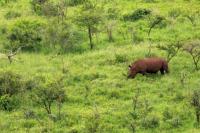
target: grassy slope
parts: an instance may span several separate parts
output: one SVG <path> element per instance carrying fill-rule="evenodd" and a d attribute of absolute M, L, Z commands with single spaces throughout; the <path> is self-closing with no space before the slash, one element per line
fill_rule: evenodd
<path fill-rule="evenodd" d="M 199 129 L 194 128 L 194 115 L 193 110 L 189 105 L 189 97 L 193 89 L 197 89 L 200 85 L 199 72 L 194 72 L 190 56 L 180 53 L 178 57 L 174 58 L 170 64 L 170 74 L 164 76 L 158 75 L 152 75 L 144 76 L 138 75 L 136 79 L 132 80 L 127 80 L 123 73 L 127 73 L 127 66 L 136 59 L 141 58 L 146 54 L 147 47 L 144 43 L 139 46 L 127 45 L 123 46 L 120 42 L 117 46 L 109 46 L 103 49 L 84 53 L 80 55 L 65 55 L 65 64 L 68 71 L 65 83 L 66 83 L 66 90 L 69 100 L 64 105 L 62 110 L 65 115 L 63 121 L 54 123 L 45 114 L 44 110 L 38 107 L 34 107 L 30 105 L 23 107 L 35 110 L 41 117 L 42 124 L 39 124 L 37 120 L 33 119 L 26 120 L 23 116 L 23 109 L 12 112 L 4 112 L 0 111 L 0 128 L 2 132 L 6 132 L 10 131 L 15 132 L 25 132 L 27 127 L 33 127 L 29 130 L 32 132 L 40 132 L 46 128 L 52 132 L 71 131 L 76 130 L 84 132 L 86 122 L 91 120 L 89 119 L 93 114 L 96 104 L 99 114 L 100 112 L 100 125 L 104 131 L 102 132 L 129 132 L 130 117 L 130 113 L 132 109 L 132 100 L 137 88 L 141 89 L 140 101 L 143 103 L 145 98 L 148 100 L 153 108 L 152 112 L 149 114 L 154 114 L 160 118 L 160 124 L 159 128 L 146 130 L 137 125 L 137 130 L 140 132 L 183 132 L 187 133 L 199 132 Z M 2 71 L 11 69 L 25 76 L 26 79 L 36 75 L 44 75 L 52 79 L 61 74 L 61 62 L 59 58 L 48 61 L 49 55 L 25 53 L 18 55 L 18 58 L 21 58 L 21 62 L 16 62 L 11 65 L 10 66 L 6 60 L 0 60 L 0 67 Z M 126 12 L 133 8 L 144 7 L 148 7 L 160 12 L 165 16 L 170 9 L 172 4 L 174 8 L 181 7 L 190 9 L 190 7 L 199 7 L 199 4 L 193 3 L 189 3 L 180 1 L 176 2 L 167 2 L 152 4 L 137 3 L 137 5 L 130 1 L 120 1 L 120 8 Z M 181 117 L 182 126 L 179 128 L 170 128 L 169 125 L 162 120 L 163 116 L 162 113 L 166 107 L 168 107 L 175 111 L 178 117 Z M 27 1 L 23 0 L 19 0 L 18 4 L 14 4 L 9 7 L 0 8 L 0 17 L 1 24 L 5 24 L 12 23 L 13 20 L 6 21 L 3 16 L 8 9 L 16 9 L 20 7 L 23 17 L 29 16 L 30 11 L 26 12 L 24 11 L 27 7 Z M 187 36 L 191 36 L 191 26 L 188 26 L 190 22 L 186 22 L 182 25 L 176 23 L 175 27 L 181 30 L 180 32 Z M 163 30 L 156 29 L 152 36 L 156 38 L 162 38 L 164 33 L 170 36 L 170 28 Z M 185 86 L 183 87 L 180 81 L 181 77 L 181 73 L 186 73 L 187 77 Z M 89 86 L 90 90 L 89 95 L 89 102 L 84 98 L 86 91 L 85 86 Z M 164 56 L 164 53 L 162 53 L 156 49 L 152 49 L 154 53 L 159 56 Z M 119 58 L 122 58 L 121 63 Z"/>
<path fill-rule="evenodd" d="M 162 113 L 165 108 L 168 107 L 179 112 L 177 115 L 185 115 L 185 120 L 183 120 L 183 127 L 176 129 L 177 131 L 193 132 L 193 126 L 194 122 L 193 109 L 190 108 L 189 103 L 189 96 L 192 90 L 198 88 L 200 83 L 199 72 L 193 72 L 189 55 L 181 54 L 170 63 L 170 74 L 163 76 L 159 74 L 158 76 L 152 75 L 144 76 L 138 75 L 136 79 L 132 80 L 127 80 L 123 73 L 127 73 L 127 65 L 132 62 L 132 60 L 143 57 L 144 53 L 147 48 L 144 46 L 126 46 L 124 47 L 110 47 L 104 50 L 89 52 L 82 55 L 73 55 L 65 56 L 65 63 L 68 69 L 66 81 L 66 90 L 69 100 L 63 107 L 63 111 L 66 115 L 66 121 L 62 121 L 64 125 L 60 125 L 60 122 L 53 123 L 49 119 L 46 123 L 50 124 L 53 131 L 59 130 L 69 130 L 75 128 L 80 130 L 84 129 L 84 123 L 93 113 L 94 105 L 96 105 L 100 114 L 101 124 L 106 131 L 119 132 L 128 132 L 129 112 L 131 112 L 132 106 L 132 100 L 137 88 L 141 88 L 141 102 L 147 99 L 153 107 L 153 111 L 151 113 L 155 114 L 160 118 L 161 122 L 160 128 L 153 130 L 156 131 L 168 131 L 167 124 L 162 122 Z M 53 79 L 56 76 L 61 72 L 60 59 L 55 59 L 51 61 L 46 60 L 50 57 L 44 55 L 26 54 L 21 54 L 20 56 L 24 62 L 9 65 L 5 62 L 1 61 L 1 69 L 12 69 L 24 75 L 29 78 L 38 74 L 43 74 Z M 24 126 L 27 122 L 23 117 L 22 111 L 17 111 L 9 113 L 1 112 L 0 114 L 1 122 L 0 127 L 6 131 L 11 130 L 17 131 L 16 129 L 24 130 Z M 186 84 L 183 88 L 180 82 L 181 72 L 187 73 Z M 40 131 L 41 125 L 38 125 L 36 120 L 29 120 L 34 126 L 30 131 Z M 89 103 L 84 97 L 86 92 L 84 88 L 88 85 L 91 90 L 89 94 Z M 127 58 L 122 64 L 115 58 L 120 56 Z M 45 112 L 38 108 L 30 107 L 42 114 Z M 155 49 L 154 51 L 159 57 L 164 55 Z M 73 124 L 69 126 L 65 126 L 70 123 L 70 118 Z M 150 131 L 141 129 L 141 132 Z"/>

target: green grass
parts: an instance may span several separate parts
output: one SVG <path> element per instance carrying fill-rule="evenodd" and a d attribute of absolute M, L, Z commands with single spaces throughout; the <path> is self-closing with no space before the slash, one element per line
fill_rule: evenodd
<path fill-rule="evenodd" d="M 79 53 L 67 53 L 61 56 L 51 59 L 54 54 L 52 53 L 45 54 L 44 51 L 37 53 L 22 52 L 17 55 L 15 61 L 10 65 L 7 59 L 0 58 L 0 71 L 13 71 L 21 75 L 24 80 L 31 79 L 38 76 L 43 76 L 50 80 L 54 80 L 64 74 L 64 82 L 67 99 L 62 108 L 62 119 L 54 122 L 47 114 L 45 110 L 31 100 L 29 92 L 17 95 L 21 100 L 22 103 L 20 107 L 10 112 L 0 110 L 0 128 L 2 133 L 13 132 L 19 133 L 28 132 L 35 133 L 40 132 L 77 133 L 88 133 L 91 126 L 98 125 L 97 132 L 108 133 L 126 133 L 131 132 L 131 123 L 135 122 L 136 132 L 143 133 L 198 133 L 200 130 L 196 125 L 196 121 L 194 109 L 190 104 L 193 90 L 200 89 L 200 71 L 195 71 L 191 56 L 181 51 L 172 60 L 169 65 L 170 73 L 165 75 L 157 74 L 142 76 L 139 73 L 135 79 L 127 79 L 128 65 L 140 58 L 144 58 L 146 54 L 147 56 L 149 43 L 153 44 L 152 54 L 156 56 L 166 57 L 165 53 L 153 47 L 160 43 L 167 43 L 176 40 L 196 39 L 200 38 L 199 30 L 200 26 L 199 15 L 196 20 L 196 26 L 192 26 L 188 20 L 181 16 L 175 19 L 169 17 L 168 12 L 177 8 L 186 13 L 197 11 L 200 7 L 199 1 L 193 0 L 189 2 L 185 0 L 161 0 L 154 3 L 146 3 L 141 0 L 132 1 L 130 0 L 115 0 L 120 10 L 120 14 L 124 14 L 129 13 L 138 8 L 145 8 L 152 9 L 154 14 L 158 14 L 167 18 L 167 27 L 156 28 L 152 30 L 151 38 L 152 42 L 148 41 L 147 33 L 149 23 L 147 18 L 133 23 L 118 20 L 114 30 L 114 42 L 108 43 L 104 28 L 99 35 L 99 39 L 94 39 L 95 45 L 95 50 L 89 51 L 88 41 L 82 42 L 80 47 L 84 49 Z M 7 5 L 0 6 L 0 29 L 5 28 L 9 28 L 17 21 L 23 19 L 35 20 L 39 19 L 47 24 L 50 19 L 33 14 L 30 7 L 29 1 L 25 0 L 19 0 L 16 2 L 12 2 Z M 137 119 L 132 118 L 131 113 L 133 113 L 133 107 L 132 98 L 136 95 L 138 88 L 140 91 L 138 107 L 136 110 L 139 118 Z M 149 118 L 153 117 L 157 118 L 159 122 L 159 126 L 152 128 L 144 128 L 145 116 Z M 129 30 L 127 27 L 132 27 L 138 32 L 138 36 L 144 41 L 134 44 L 131 41 Z M 4 15 L 12 10 L 21 12 L 21 17 L 7 20 Z M 69 7 L 68 12 L 68 18 L 76 16 L 76 11 L 79 7 Z M 36 118 L 25 118 L 24 112 L 35 111 Z M 168 109 L 172 115 L 172 119 L 164 120 L 163 113 Z M 118 33 L 122 29 L 128 32 L 128 37 L 124 40 L 122 35 Z M 150 110 L 147 115 L 144 115 L 145 109 L 145 101 L 148 101 Z M 4 37 L 0 35 L 0 48 L 3 48 Z M 65 74 L 62 73 L 62 57 L 64 58 Z M 57 108 L 55 104 L 53 106 L 53 115 L 57 115 Z M 183 74 L 187 75 L 183 83 L 181 82 Z M 112 6 L 112 2 L 105 6 Z M 84 28 L 79 30 L 85 32 Z"/>
<path fill-rule="evenodd" d="M 31 124 L 30 132 L 41 132 L 42 128 L 46 128 L 52 132 L 67 131 L 77 130 L 81 132 L 85 131 L 85 127 L 88 120 L 93 114 L 96 106 L 100 116 L 100 126 L 104 132 L 129 132 L 130 122 L 130 113 L 132 109 L 132 98 L 135 94 L 137 89 L 141 89 L 141 94 L 139 100 L 142 104 L 146 98 L 149 102 L 153 110 L 149 113 L 156 115 L 160 120 L 160 126 L 157 128 L 149 130 L 143 129 L 139 123 L 136 128 L 138 132 L 198 132 L 199 130 L 194 127 L 195 118 L 194 116 L 193 109 L 190 105 L 190 96 L 193 90 L 199 88 L 200 79 L 199 78 L 199 71 L 194 71 L 190 57 L 186 53 L 181 53 L 171 61 L 170 66 L 170 73 L 163 76 L 161 74 L 144 76 L 139 75 L 134 79 L 128 79 L 122 74 L 127 73 L 127 66 L 135 60 L 144 56 L 147 49 L 146 45 L 136 46 L 127 45 L 122 47 L 115 47 L 111 46 L 103 50 L 93 51 L 78 55 L 73 55 L 73 54 L 64 56 L 64 59 L 67 70 L 65 82 L 66 93 L 68 97 L 68 101 L 63 105 L 62 112 L 65 115 L 61 121 L 55 122 L 49 120 L 44 110 L 37 106 L 32 106 L 30 105 L 23 107 L 36 111 L 39 116 L 43 116 L 40 119 L 43 124 L 39 124 L 37 120 L 33 119 L 26 120 L 23 115 L 23 110 L 21 109 L 11 112 L 0 112 L 0 126 L 2 130 L 6 132 L 10 131 L 15 132 L 25 132 L 25 125 Z M 27 79 L 37 75 L 44 75 L 51 79 L 61 75 L 61 62 L 59 58 L 56 58 L 50 61 L 48 59 L 51 55 L 35 54 L 20 54 L 17 58 L 21 57 L 21 62 L 15 62 L 9 66 L 7 60 L 1 62 L 1 70 L 12 70 L 23 75 Z M 162 114 L 166 106 L 176 112 L 176 116 L 180 117 L 182 124 L 179 128 L 170 128 L 168 124 L 162 120 L 163 116 Z M 187 75 L 184 87 L 180 82 L 181 74 L 183 72 Z M 85 86 L 89 86 L 89 93 L 88 100 L 85 99 L 86 91 Z M 127 59 L 122 62 L 118 62 L 117 57 L 120 55 Z M 153 48 L 154 53 L 159 56 L 164 56 L 164 54 Z M 55 114 L 56 109 L 52 110 Z M 143 108 L 141 104 L 140 111 Z M 31 103 L 29 100 L 26 101 Z"/>

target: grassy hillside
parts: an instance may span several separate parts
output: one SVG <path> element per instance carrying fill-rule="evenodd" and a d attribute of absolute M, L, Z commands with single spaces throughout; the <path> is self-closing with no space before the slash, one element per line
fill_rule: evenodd
<path fill-rule="evenodd" d="M 31 8 L 30 0 L 11 0 L 9 3 L 0 5 L 0 47 L 1 49 L 0 60 L 0 128 L 2 133 L 13 132 L 28 132 L 35 133 L 39 132 L 78 133 L 92 133 L 96 132 L 107 133 L 127 133 L 131 132 L 148 133 L 177 133 L 181 132 L 186 133 L 198 133 L 200 130 L 196 118 L 195 111 L 199 111 L 198 107 L 193 107 L 191 103 L 194 91 L 200 89 L 200 71 L 195 70 L 192 58 L 189 54 L 180 50 L 177 55 L 169 62 L 170 73 L 165 75 L 157 74 L 149 74 L 145 76 L 138 74 L 135 79 L 127 79 L 128 65 L 136 60 L 147 56 L 149 49 L 149 44 L 152 44 L 151 55 L 166 58 L 166 52 L 159 50 L 156 46 L 159 44 L 165 44 L 196 39 L 199 39 L 199 14 L 198 10 L 200 6 L 199 1 L 191 0 L 172 0 L 168 1 L 162 0 L 105 0 L 97 3 L 105 8 L 112 7 L 114 3 L 119 10 L 120 19 L 115 20 L 113 31 L 114 41 L 109 43 L 105 27 L 107 20 L 103 23 L 97 26 L 97 37 L 94 36 L 95 49 L 89 50 L 87 31 L 84 27 L 75 24 L 74 19 L 81 8 L 81 5 L 73 6 L 68 7 L 66 21 L 75 27 L 73 29 L 78 31 L 82 37 L 74 49 L 69 49 L 57 56 L 55 56 L 58 50 L 58 43 L 52 48 L 48 42 L 52 43 L 51 37 L 43 39 L 43 36 L 41 42 L 42 48 L 37 51 L 27 51 L 24 49 L 15 55 L 12 63 L 10 64 L 4 51 L 14 49 L 9 49 L 4 45 L 12 42 L 7 40 L 9 35 L 16 23 L 25 20 L 36 20 L 43 23 L 47 27 L 59 29 L 58 25 L 51 25 L 52 21 L 57 20 L 57 18 L 38 15 Z M 61 77 L 63 86 L 55 85 L 55 90 L 62 88 L 67 96 L 61 106 L 61 113 L 59 116 L 59 103 L 57 98 L 52 104 L 52 111 L 49 115 L 45 109 L 43 104 L 36 101 L 44 95 L 37 97 L 37 89 L 42 89 L 46 87 L 54 87 L 54 84 L 48 84 L 52 82 L 56 84 Z M 158 15 L 165 18 L 164 22 L 152 29 L 151 35 L 148 36 L 149 25 L 151 20 L 151 16 L 143 18 L 137 21 L 124 21 L 123 16 L 141 8 L 150 9 L 153 13 L 153 17 Z M 6 14 L 11 11 L 17 12 L 21 15 L 17 17 L 5 18 Z M 12 90 L 20 88 L 19 93 L 10 94 L 6 92 L 6 88 Z M 195 14 L 194 21 L 191 22 L 185 15 L 192 15 Z M 7 76 L 4 72 L 10 72 L 11 74 Z M 38 32 L 38 34 L 46 34 L 46 32 Z M 196 100 L 200 100 L 199 96 Z"/>
<path fill-rule="evenodd" d="M 194 110 L 190 104 L 190 97 L 193 90 L 198 88 L 200 83 L 199 72 L 194 72 L 189 57 L 185 54 L 181 54 L 170 63 L 170 74 L 163 76 L 159 74 L 146 76 L 138 75 L 136 79 L 129 80 L 122 74 L 127 72 L 127 65 L 132 62 L 132 60 L 143 57 L 144 51 L 148 48 L 144 46 L 125 46 L 121 47 L 110 47 L 104 50 L 100 50 L 78 55 L 69 55 L 64 57 L 66 67 L 68 71 L 64 82 L 68 100 L 63 106 L 62 110 L 63 116 L 63 120 L 54 122 L 46 115 L 45 111 L 38 106 L 34 107 L 29 98 L 24 101 L 24 105 L 21 109 L 10 112 L 1 111 L 1 128 L 3 132 L 11 131 L 16 132 L 30 130 L 30 132 L 40 132 L 43 130 L 47 130 L 50 132 L 61 132 L 67 131 L 71 132 L 75 131 L 82 132 L 87 132 L 87 124 L 90 125 L 97 121 L 99 124 L 98 131 L 107 132 L 130 132 L 130 125 L 132 121 L 136 121 L 136 128 L 138 132 L 198 132 L 198 129 L 194 128 L 194 119 L 195 121 Z M 7 62 L 1 62 L 1 66 L 2 70 L 12 70 L 25 76 L 24 78 L 31 78 L 37 75 L 45 75 L 48 79 L 52 79 L 61 75 L 61 62 L 58 58 L 51 61 L 48 61 L 49 56 L 38 54 L 19 54 L 20 58 L 24 61 L 12 65 L 8 65 Z M 144 110 L 144 102 L 147 101 L 151 110 L 148 115 L 150 117 L 154 117 L 159 120 L 159 127 L 147 130 L 139 124 L 145 121 L 141 118 L 134 120 L 129 113 L 133 112 L 133 106 L 132 99 L 137 93 L 138 88 L 141 91 L 139 95 L 139 105 L 137 113 L 141 115 Z M 41 123 L 39 123 L 37 119 L 25 119 L 23 112 L 33 110 L 40 118 Z M 162 120 L 164 119 L 163 113 L 167 110 L 174 115 L 167 121 Z M 184 83 L 181 82 L 181 78 L 183 74 L 187 74 Z M 157 50 L 154 51 L 159 57 L 164 55 Z M 97 118 L 93 115 L 98 112 L 99 118 Z M 26 93 L 21 95 L 26 98 Z M 52 109 L 56 113 L 56 108 Z M 90 88 L 87 91 L 86 87 Z M 112 52 L 113 48 L 115 52 Z"/>

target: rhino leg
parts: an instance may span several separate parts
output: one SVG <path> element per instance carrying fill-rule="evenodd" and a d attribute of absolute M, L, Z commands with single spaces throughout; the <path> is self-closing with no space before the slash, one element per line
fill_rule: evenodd
<path fill-rule="evenodd" d="M 160 69 L 161 74 L 164 75 L 164 69 Z"/>

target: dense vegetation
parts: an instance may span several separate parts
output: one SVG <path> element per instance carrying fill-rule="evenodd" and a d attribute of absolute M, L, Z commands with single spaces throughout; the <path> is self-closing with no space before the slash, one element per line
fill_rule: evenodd
<path fill-rule="evenodd" d="M 115 132 L 120 133 L 133 132 L 175 132 L 196 133 L 200 132 L 200 53 L 200 13 L 198 9 L 200 8 L 200 1 L 196 0 L 84 0 L 0 0 L 0 126 L 1 132 L 63 132 L 76 133 Z M 169 63 L 170 69 L 170 73 L 165 75 L 155 74 L 143 76 L 139 75 L 134 79 L 127 79 L 128 65 L 139 58 L 150 57 L 154 56 L 165 57 Z"/>

